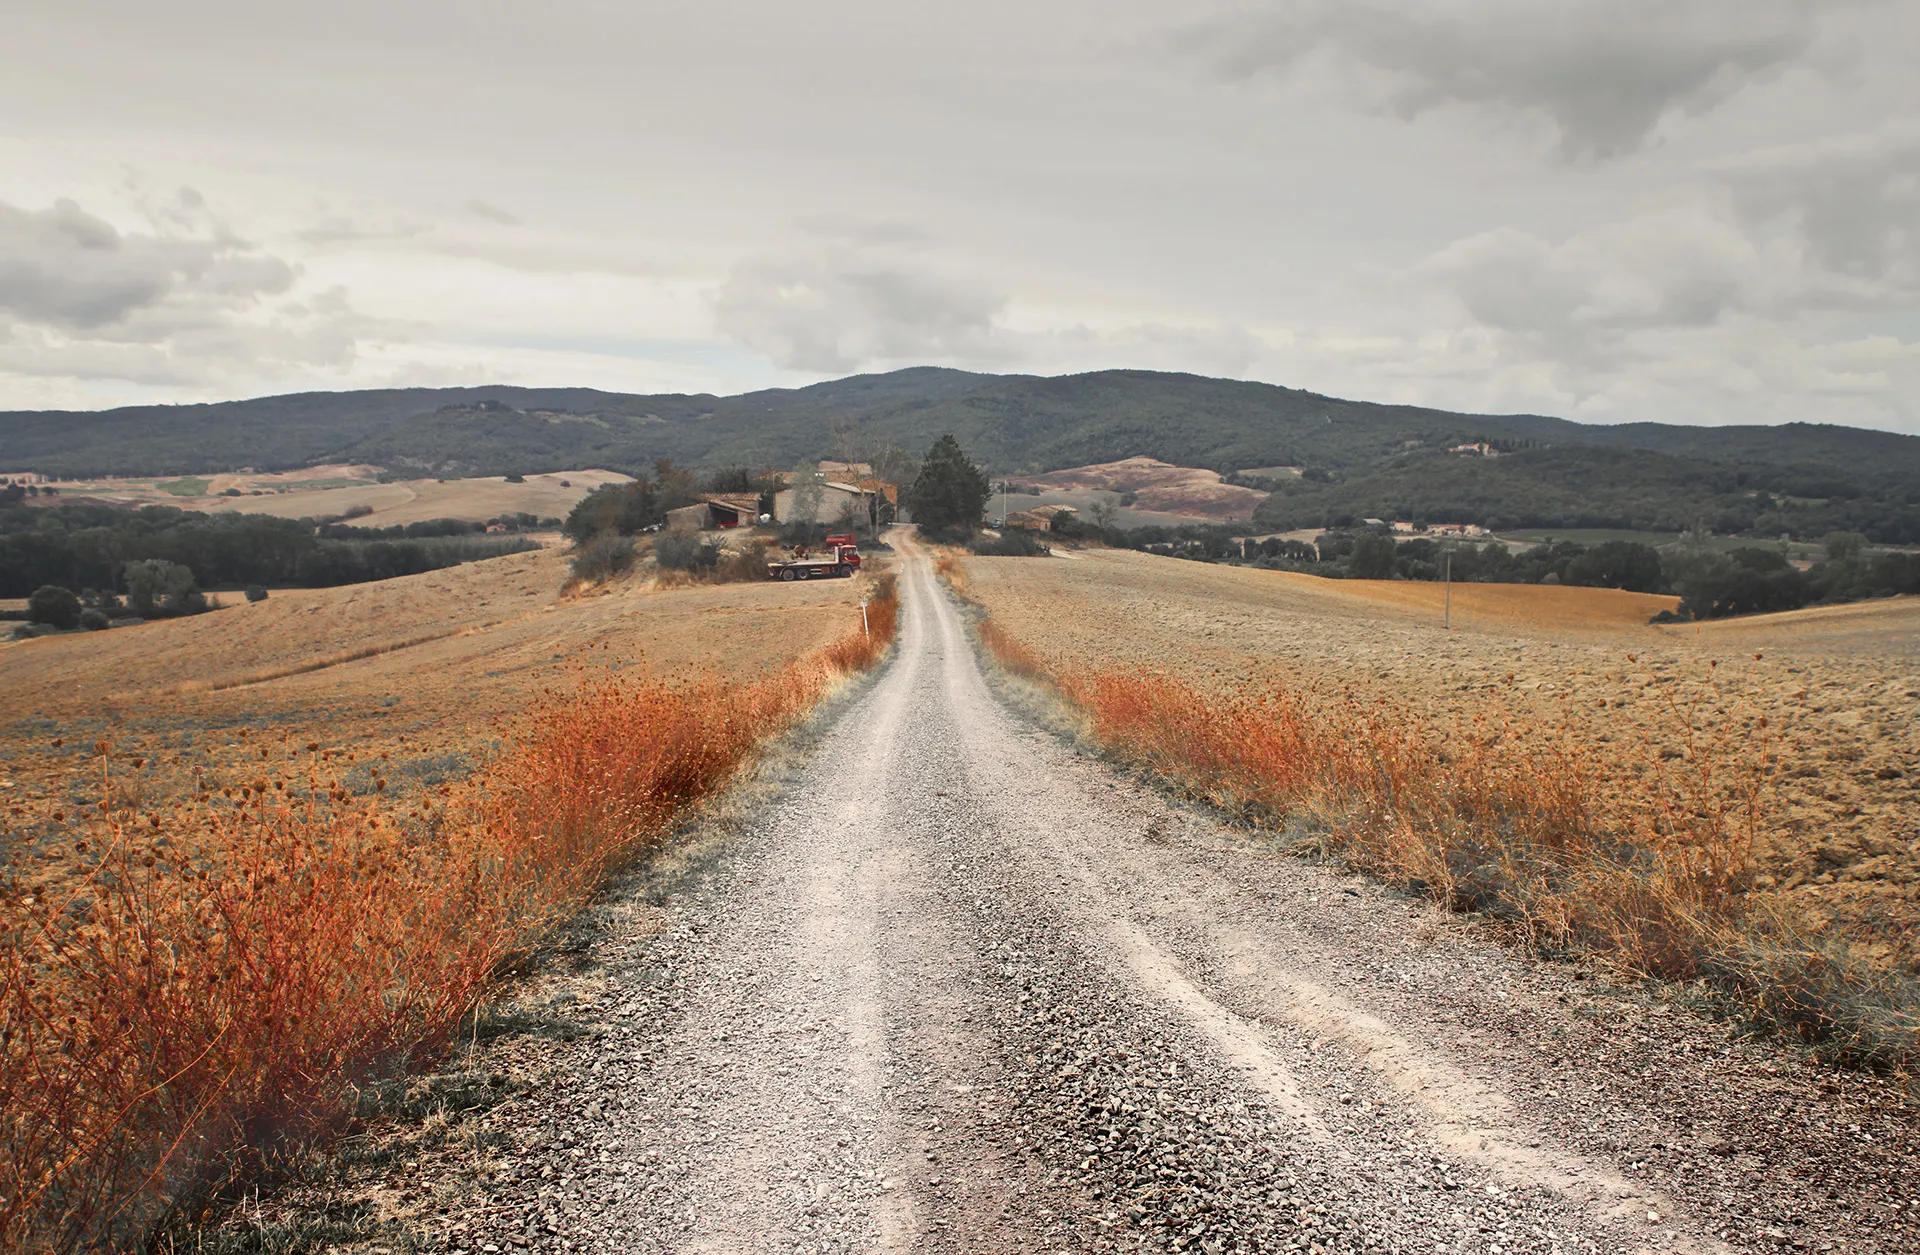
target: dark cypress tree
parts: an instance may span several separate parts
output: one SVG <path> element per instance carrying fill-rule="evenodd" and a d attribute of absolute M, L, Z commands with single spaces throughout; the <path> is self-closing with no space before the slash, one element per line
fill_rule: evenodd
<path fill-rule="evenodd" d="M 915 522 L 927 533 L 969 533 L 979 526 L 992 487 L 985 473 L 970 460 L 951 434 L 941 436 L 933 445 L 923 462 L 918 476 L 906 493 L 907 505 Z"/>

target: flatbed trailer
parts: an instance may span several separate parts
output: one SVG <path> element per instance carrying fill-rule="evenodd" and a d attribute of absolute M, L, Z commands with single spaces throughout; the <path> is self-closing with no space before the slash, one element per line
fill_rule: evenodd
<path fill-rule="evenodd" d="M 850 545 L 836 543 L 830 546 L 826 553 L 818 555 L 802 553 L 782 560 L 768 561 L 767 566 L 768 577 L 788 582 L 809 579 L 850 577 L 859 566 L 860 558 Z"/>

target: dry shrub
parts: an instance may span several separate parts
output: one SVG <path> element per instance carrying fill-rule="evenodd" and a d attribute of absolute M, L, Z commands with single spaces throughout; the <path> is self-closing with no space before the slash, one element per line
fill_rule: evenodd
<path fill-rule="evenodd" d="M 946 582 L 956 595 L 964 599 L 969 598 L 969 586 L 964 567 L 956 554 L 949 552 L 940 554 L 935 559 L 935 569 L 937 576 Z"/>
<path fill-rule="evenodd" d="M 1563 723 L 1556 727 L 1489 713 L 1439 728 L 1400 708 L 1343 694 L 1273 690 L 1259 697 L 1225 698 L 1164 675 L 1052 667 L 989 621 L 981 623 L 981 640 L 1008 671 L 1051 681 L 1104 749 L 1220 807 L 1296 835 L 1327 854 L 1447 905 L 1496 917 L 1543 951 L 1595 953 L 1638 973 L 1674 980 L 1701 980 L 1734 997 L 1752 1017 L 1820 1045 L 1829 1058 L 1899 1069 L 1920 1058 L 1920 998 L 1909 979 L 1853 958 L 1796 918 L 1781 902 L 1753 893 L 1755 844 L 1769 828 L 1764 803 L 1776 767 L 1763 718 L 1708 728 L 1696 705 L 1668 704 L 1685 749 L 1671 760 L 1641 750 L 1600 758 Z"/>
<path fill-rule="evenodd" d="M 304 766 L 273 772 L 265 762 L 246 783 L 160 810 L 117 806 L 106 746 L 99 747 L 106 799 L 96 813 L 48 813 L 61 858 L 81 864 L 80 888 L 41 897 L 13 882 L 0 904 L 0 1248 L 31 1251 L 137 1246 L 170 1209 L 196 1203 L 323 1135 L 353 1113 L 361 1087 L 395 1076 L 438 1052 L 498 972 L 584 903 L 612 869 L 656 844 L 689 805 L 721 788 L 760 742 L 791 727 L 847 672 L 876 660 L 892 637 L 896 606 L 889 581 L 869 605 L 868 627 L 751 684 L 704 678 L 676 685 L 654 677 L 591 682 L 528 713 L 510 750 L 472 779 L 397 802 L 384 789 L 356 797 L 338 778 L 344 762 L 309 744 Z"/>
<path fill-rule="evenodd" d="M 1046 679 L 1049 673 L 1038 657 L 1022 644 L 1001 630 L 989 619 L 983 619 L 977 625 L 978 634 L 1002 667 L 1011 673 L 1030 679 Z"/>

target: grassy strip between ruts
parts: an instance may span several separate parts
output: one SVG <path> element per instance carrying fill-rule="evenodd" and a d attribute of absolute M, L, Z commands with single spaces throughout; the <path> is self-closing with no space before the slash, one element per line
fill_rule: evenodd
<path fill-rule="evenodd" d="M 1196 798 L 1287 836 L 1292 843 L 1460 909 L 1491 915 L 1544 953 L 1589 953 L 1648 977 L 1702 983 L 1756 1022 L 1800 1039 L 1834 1062 L 1910 1075 L 1920 1056 L 1920 993 L 1909 975 L 1857 957 L 1842 941 L 1807 928 L 1785 903 L 1754 889 L 1756 839 L 1767 829 L 1769 786 L 1777 767 L 1763 716 L 1715 727 L 1678 704 L 1669 713 L 1684 733 L 1685 752 L 1672 760 L 1646 750 L 1599 753 L 1562 728 L 1517 720 L 1494 709 L 1438 727 L 1394 705 L 1344 692 L 1293 692 L 1277 685 L 1246 696 L 1222 696 L 1176 677 L 1048 659 L 982 615 L 975 625 L 982 643 L 1005 671 L 1045 686 L 1077 716 L 1086 738 L 1110 755 Z M 945 558 L 938 568 L 959 595 L 966 597 L 964 566 Z"/>
<path fill-rule="evenodd" d="M 875 663 L 892 639 L 898 604 L 889 578 L 869 604 L 868 625 L 762 679 L 736 684 L 707 677 L 676 685 L 655 677 L 594 680 L 527 713 L 510 749 L 470 779 L 404 802 L 353 794 L 341 784 L 342 758 L 316 743 L 276 764 L 264 745 L 257 779 L 166 810 L 115 810 L 108 779 L 98 813 L 55 813 L 76 856 L 92 866 L 80 889 L 45 899 L 13 885 L 0 893 L 0 1250 L 54 1251 L 135 1247 L 171 1209 L 200 1199 L 323 1136 L 354 1112 L 361 1091 L 435 1055 L 499 972 L 585 903 L 613 869 L 655 846 L 690 805 L 722 788 L 761 743 L 793 727 L 845 676 Z"/>

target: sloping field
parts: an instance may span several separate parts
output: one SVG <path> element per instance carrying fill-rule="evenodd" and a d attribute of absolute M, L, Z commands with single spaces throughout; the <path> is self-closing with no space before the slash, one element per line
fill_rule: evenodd
<path fill-rule="evenodd" d="M 1254 509 L 1268 494 L 1256 490 L 1223 483 L 1217 471 L 1177 466 L 1146 457 L 1131 457 L 1121 461 L 1078 467 L 1023 478 L 1020 482 L 1055 491 L 1090 493 L 1131 491 L 1137 494 L 1136 511 L 1200 520 L 1229 521 L 1250 519 Z"/>
<path fill-rule="evenodd" d="M 1329 614 L 1351 614 L 1367 618 L 1397 616 L 1411 623 L 1447 622 L 1449 601 L 1455 627 L 1495 630 L 1538 630 L 1587 636 L 1644 635 L 1652 615 L 1677 607 L 1679 598 L 1604 589 L 1505 584 L 1439 584 L 1413 581 L 1335 580 L 1291 572 L 1258 573 L 1290 585 L 1292 596 Z"/>
<path fill-rule="evenodd" d="M 1787 648 L 1799 653 L 1816 652 L 1829 655 L 1894 658 L 1904 656 L 1920 664 L 1920 597 L 1896 597 L 1882 600 L 1807 608 L 1783 613 L 1719 620 L 1697 625 L 1671 626 L 1660 629 L 1668 635 L 1692 635 L 1702 646 L 1746 649 Z"/>
<path fill-rule="evenodd" d="M 424 479 L 381 483 L 379 466 L 340 464 L 272 474 L 245 473 L 174 479 L 115 479 L 60 482 L 56 502 L 87 499 L 128 506 L 161 505 L 223 513 L 254 513 L 286 518 L 327 518 L 364 508 L 372 512 L 352 519 L 355 526 L 383 527 L 444 518 L 481 522 L 506 514 L 525 513 L 541 518 L 565 517 L 575 503 L 600 484 L 627 482 L 628 475 L 596 469 L 527 475 L 524 483 L 509 483 L 499 477 L 450 480 Z M 223 496 L 229 489 L 242 495 Z"/>
<path fill-rule="evenodd" d="M 269 497 L 210 498 L 204 508 L 220 512 L 266 513 L 282 517 L 322 517 L 341 514 L 356 507 L 371 507 L 372 513 L 350 520 L 354 526 L 383 527 L 443 518 L 482 522 L 504 514 L 527 513 L 540 518 L 563 518 L 582 497 L 601 484 L 627 482 L 630 477 L 602 469 L 525 476 L 525 483 L 509 483 L 499 477 L 442 481 L 427 479 L 290 492 Z"/>
<path fill-rule="evenodd" d="M 500 724 L 544 690 L 570 685 L 582 672 L 647 665 L 671 677 L 707 670 L 738 679 L 762 672 L 829 642 L 858 621 L 857 605 L 870 580 L 757 583 L 655 590 L 636 585 L 565 601 L 557 596 L 567 562 L 558 550 L 516 555 L 395 580 L 331 589 L 275 592 L 269 599 L 186 619 L 0 645 L 0 796 L 16 802 L 89 805 L 99 802 L 98 741 L 110 745 L 113 772 L 149 806 L 194 787 L 196 768 L 219 777 L 245 741 L 313 742 L 385 761 L 396 790 L 464 775 L 497 741 Z"/>
<path fill-rule="evenodd" d="M 1920 602 L 1889 602 L 1739 622 L 1663 629 L 1645 625 L 1646 615 L 1671 600 L 1605 591 L 1519 586 L 1454 586 L 1455 631 L 1442 630 L 1439 586 L 1338 581 L 1091 549 L 1074 560 L 966 558 L 970 590 L 1013 637 L 1047 656 L 1084 665 L 1157 669 L 1240 694 L 1276 681 L 1298 688 L 1353 689 L 1448 726 L 1482 715 L 1547 732 L 1564 727 L 1604 758 L 1609 746 L 1681 754 L 1689 736 L 1778 755 L 1762 887 L 1778 885 L 1882 954 L 1909 945 L 1920 920 L 1920 660 L 1913 644 Z M 1747 744 L 1738 730 L 1764 716 L 1766 729 Z"/>

